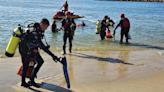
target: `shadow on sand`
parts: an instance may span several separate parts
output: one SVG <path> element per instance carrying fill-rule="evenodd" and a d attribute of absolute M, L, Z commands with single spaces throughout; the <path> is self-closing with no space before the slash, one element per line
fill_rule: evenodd
<path fill-rule="evenodd" d="M 135 46 L 145 48 L 156 49 L 160 50 L 164 50 L 164 47 L 158 46 L 149 45 L 136 43 L 131 43 L 127 45 L 130 46 Z"/>
<path fill-rule="evenodd" d="M 73 92 L 73 91 L 59 86 L 52 84 L 44 82 L 43 82 L 39 85 L 41 85 L 41 88 L 36 88 L 36 89 L 32 87 L 28 88 L 32 91 L 37 92 L 44 92 L 38 89 L 44 89 L 48 91 L 57 92 Z"/>
<path fill-rule="evenodd" d="M 101 61 L 113 63 L 119 63 L 129 65 L 133 65 L 135 64 L 125 62 L 119 59 L 112 58 L 108 57 L 105 58 L 94 56 L 81 53 L 76 53 L 71 55 L 74 56 L 82 58 L 95 59 L 98 61 Z"/>
<path fill-rule="evenodd" d="M 164 50 L 164 47 L 160 46 L 151 45 L 138 43 L 128 43 L 130 44 L 122 43 L 127 46 L 131 46 L 143 48 L 147 48 L 160 50 Z M 114 43 L 119 43 L 118 39 L 117 41 L 114 41 Z M 122 44 L 121 43 L 121 45 L 122 45 Z"/>

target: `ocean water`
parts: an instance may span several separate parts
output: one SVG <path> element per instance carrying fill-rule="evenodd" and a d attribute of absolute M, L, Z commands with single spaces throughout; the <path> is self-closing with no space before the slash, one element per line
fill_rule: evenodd
<path fill-rule="evenodd" d="M 123 2 L 92 0 L 68 0 L 69 5 L 69 9 L 75 13 L 86 17 L 84 18 L 75 20 L 77 24 L 81 23 L 83 21 L 88 25 L 83 28 L 79 27 L 77 28 L 73 42 L 73 50 L 104 50 L 108 49 L 113 50 L 119 50 L 123 47 L 128 49 L 141 47 L 146 48 L 164 49 L 164 25 L 163 27 L 164 21 L 164 3 L 148 2 Z M 4 54 L 6 46 L 8 42 L 14 28 L 19 24 L 24 24 L 25 21 L 32 20 L 39 22 L 43 18 L 48 18 L 52 24 L 52 17 L 54 13 L 58 11 L 63 4 L 64 0 L 0 0 L 0 54 Z M 117 24 L 120 20 L 119 13 L 125 13 L 126 17 L 128 17 L 131 23 L 130 34 L 132 38 L 130 41 L 131 44 L 127 46 L 119 44 L 120 34 L 120 27 L 116 31 L 116 36 L 115 40 L 111 39 L 100 41 L 100 36 L 95 34 L 95 23 L 97 19 L 102 19 L 104 15 L 110 16 Z M 52 33 L 49 26 L 45 34 L 48 42 L 51 46 L 51 50 L 52 49 L 62 50 L 63 40 L 63 32 L 61 31 L 58 33 Z"/>

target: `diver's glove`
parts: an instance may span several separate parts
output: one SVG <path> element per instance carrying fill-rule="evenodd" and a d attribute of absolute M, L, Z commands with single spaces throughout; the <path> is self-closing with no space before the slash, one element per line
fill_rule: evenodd
<path fill-rule="evenodd" d="M 50 47 L 50 45 L 47 45 L 46 48 L 49 49 Z"/>
<path fill-rule="evenodd" d="M 52 57 L 55 62 L 56 62 L 60 61 L 60 57 L 58 57 L 54 55 L 53 57 Z"/>
<path fill-rule="evenodd" d="M 60 57 L 60 58 L 59 62 L 64 65 L 67 65 L 66 58 L 67 57 Z"/>

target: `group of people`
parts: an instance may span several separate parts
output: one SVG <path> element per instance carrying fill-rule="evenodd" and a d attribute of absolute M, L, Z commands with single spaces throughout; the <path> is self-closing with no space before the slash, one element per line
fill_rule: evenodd
<path fill-rule="evenodd" d="M 112 19 L 110 19 L 110 17 L 107 16 L 104 16 L 103 20 L 101 21 L 99 20 L 97 21 L 97 23 L 96 23 L 96 32 L 97 34 L 100 34 L 100 38 L 101 38 L 101 40 L 104 40 L 106 36 L 108 37 L 108 36 L 106 35 L 107 33 L 111 33 L 111 27 L 113 27 L 115 23 Z M 109 37 L 110 37 L 110 36 Z"/>
<path fill-rule="evenodd" d="M 20 36 L 21 40 L 21 41 L 19 44 L 19 51 L 21 55 L 22 63 L 23 64 L 22 77 L 21 86 L 26 87 L 32 86 L 39 87 L 40 87 L 34 80 L 40 68 L 44 62 L 39 52 L 39 48 L 43 50 L 51 56 L 54 61 L 60 61 L 60 57 L 58 57 L 52 53 L 49 49 L 49 46 L 43 45 L 45 44 L 41 41 L 44 37 L 44 33 L 46 29 L 47 29 L 49 25 L 49 22 L 46 18 L 42 19 L 40 23 L 35 23 L 33 26 L 33 31 L 30 32 Z M 63 39 L 64 44 L 63 45 L 63 54 L 66 54 L 66 47 L 67 39 L 69 39 L 69 52 L 72 53 L 72 42 L 74 34 L 74 32 L 76 29 L 76 24 L 74 20 L 75 19 L 69 18 L 67 15 L 66 18 L 61 21 L 62 25 L 62 28 L 64 32 Z M 121 36 L 120 43 L 124 42 L 123 41 L 123 36 L 127 37 L 126 38 L 126 43 L 128 43 L 128 36 L 130 27 L 130 23 L 128 19 L 129 18 L 126 18 L 124 14 L 121 14 L 121 19 L 119 23 L 114 30 L 113 35 L 115 35 L 116 28 L 117 29 L 120 25 L 121 29 Z M 111 31 L 109 27 L 113 27 L 115 23 L 114 21 L 109 18 L 111 17 L 105 16 L 103 20 L 101 22 L 100 20 L 98 21 L 101 25 L 102 26 L 98 25 L 100 31 L 98 33 L 100 34 L 101 40 L 104 40 L 106 35 L 106 31 Z M 36 67 L 34 67 L 30 77 L 30 81 L 28 84 L 26 81 L 26 75 L 29 64 L 29 63 L 31 59 L 36 63 L 37 63 Z"/>
<path fill-rule="evenodd" d="M 126 43 L 130 42 L 127 40 L 130 39 L 129 31 L 130 29 L 130 23 L 129 19 L 125 17 L 125 14 L 122 14 L 120 15 L 121 19 L 117 26 L 116 26 L 114 30 L 113 29 L 114 26 L 115 22 L 108 16 L 104 16 L 103 20 L 98 20 L 96 24 L 96 34 L 100 34 L 101 41 L 102 40 L 104 40 L 106 36 L 106 38 L 111 38 L 115 36 L 116 30 L 120 25 L 121 30 L 120 37 L 120 42 L 122 45 L 123 41 L 123 40 L 124 35 L 126 39 Z M 63 45 L 63 54 L 66 54 L 66 47 L 67 39 L 69 39 L 69 51 L 71 54 L 72 50 L 72 42 L 74 34 L 75 31 L 78 26 L 75 22 L 73 18 L 69 18 L 67 15 L 66 18 L 64 18 L 61 22 L 62 26 L 61 27 L 63 28 L 60 28 L 64 31 L 63 40 L 64 44 Z M 57 29 L 56 23 L 55 19 L 54 22 L 52 24 L 52 32 L 56 32 L 60 29 Z M 85 23 L 84 22 L 80 25 L 85 26 Z M 113 34 L 112 35 L 112 30 L 113 30 Z"/>
<path fill-rule="evenodd" d="M 34 86 L 37 87 L 41 87 L 35 81 L 35 79 L 39 70 L 44 62 L 43 58 L 41 57 L 40 52 L 39 50 L 41 49 L 51 56 L 54 61 L 56 62 L 61 60 L 61 57 L 59 57 L 53 54 L 49 49 L 50 46 L 47 44 L 46 46 L 42 41 L 43 38 L 44 40 L 44 34 L 46 30 L 50 24 L 48 20 L 45 18 L 44 18 L 39 22 L 41 23 L 34 23 L 31 25 L 30 26 L 29 30 L 30 30 L 32 26 L 32 31 L 28 31 L 19 35 L 16 36 L 20 38 L 19 47 L 19 51 L 21 56 L 23 69 L 22 68 L 21 82 L 21 86 L 26 87 Z M 69 52 L 72 53 L 72 42 L 74 35 L 75 29 L 76 31 L 76 26 L 77 26 L 73 18 L 69 18 L 68 16 L 61 21 L 62 27 L 63 32 L 64 30 L 63 40 L 64 44 L 63 45 L 63 54 L 66 54 L 66 47 L 67 39 L 69 39 Z M 104 41 L 106 34 L 106 32 L 111 32 L 110 26 L 111 27 L 113 27 L 115 23 L 110 17 L 106 16 L 105 15 L 102 21 L 98 20 L 96 28 L 98 30 L 97 33 L 99 33 L 102 41 L 103 39 Z M 130 22 L 129 22 L 128 18 L 126 18 L 124 14 L 121 14 L 121 19 L 119 23 L 114 30 L 113 35 L 115 35 L 116 28 L 117 29 L 120 25 L 121 29 L 121 34 L 120 43 L 124 42 L 123 41 L 123 36 L 127 37 L 126 38 L 126 43 L 128 43 L 130 26 Z M 30 80 L 27 84 L 26 79 L 27 73 L 29 65 L 29 64 L 31 60 L 36 63 L 36 65 L 33 69 L 30 76 Z M 54 30 L 51 30 L 55 32 L 58 30 L 56 25 L 56 21 L 53 21 L 52 28 Z M 63 6 L 64 7 L 64 11 L 68 11 L 68 5 L 67 0 Z M 85 26 L 85 25 L 84 21 L 80 26 Z"/>
<path fill-rule="evenodd" d="M 111 17 L 105 16 L 104 17 L 102 21 L 98 20 L 96 23 L 96 34 L 100 34 L 101 41 L 102 40 L 106 39 L 105 38 L 105 37 L 108 38 L 113 38 L 111 37 L 115 36 L 116 30 L 120 25 L 121 29 L 120 40 L 121 45 L 123 42 L 123 38 L 125 35 L 126 39 L 126 43 L 130 42 L 127 40 L 130 39 L 129 31 L 130 29 L 130 23 L 129 19 L 125 17 L 125 14 L 122 14 L 120 15 L 121 19 L 117 26 L 116 27 L 113 32 L 113 36 L 111 33 L 112 29 L 114 26 L 115 22 L 111 19 L 109 18 Z"/>
<path fill-rule="evenodd" d="M 111 37 L 115 36 L 116 30 L 119 26 L 121 27 L 120 42 L 121 43 L 123 43 L 123 38 L 125 35 L 126 41 L 126 43 L 130 42 L 127 40 L 131 38 L 129 34 L 130 27 L 130 23 L 129 19 L 125 17 L 125 14 L 122 14 L 120 15 L 121 19 L 117 26 L 116 27 L 113 32 L 113 36 L 111 33 L 112 29 L 112 26 L 113 28 L 115 23 L 112 19 L 111 20 L 109 16 L 104 16 L 104 17 L 101 22 L 99 19 L 96 23 L 96 34 L 100 34 L 101 41 L 102 40 L 106 39 L 105 38 L 105 37 L 108 38 L 113 38 Z M 67 0 L 66 0 L 62 7 L 60 7 L 65 9 L 63 10 L 64 12 L 68 11 L 68 4 Z M 55 32 L 59 30 L 56 28 L 55 23 L 53 23 L 54 26 L 51 26 L 55 28 L 52 28 L 52 31 Z M 82 27 L 84 25 L 85 27 L 85 23 L 82 23 Z"/>
<path fill-rule="evenodd" d="M 64 8 L 62 11 L 63 14 L 66 15 L 68 15 L 65 13 L 67 13 L 69 5 L 68 4 L 67 0 L 66 0 L 64 4 L 62 5 L 61 9 Z M 52 26 L 51 27 L 51 31 L 54 32 L 58 32 L 60 29 L 57 28 L 56 20 L 53 20 Z"/>

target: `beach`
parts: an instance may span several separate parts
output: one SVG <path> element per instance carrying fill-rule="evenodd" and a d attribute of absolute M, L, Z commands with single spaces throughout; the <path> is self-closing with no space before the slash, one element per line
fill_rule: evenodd
<path fill-rule="evenodd" d="M 126 92 L 163 92 L 164 88 L 163 89 L 164 79 L 163 81 L 164 73 L 164 67 L 163 69 L 164 61 L 163 63 L 164 57 L 164 50 L 148 49 L 143 50 L 137 50 L 131 51 L 127 50 L 115 51 L 76 51 L 71 54 L 66 55 L 67 59 L 69 75 L 70 76 L 71 88 L 69 91 L 67 88 L 62 69 L 62 65 L 60 63 L 56 63 L 52 60 L 50 56 L 49 56 L 44 53 L 42 55 L 45 61 L 40 71 L 39 70 L 37 81 L 41 82 L 44 84 L 43 88 L 37 89 L 39 88 L 33 88 L 40 91 L 67 92 L 110 92 L 119 92 L 117 91 Z M 20 57 L 6 58 L 0 58 L 0 65 L 1 69 L 0 71 L 1 75 L 0 79 L 1 79 L 0 83 L 1 85 L 0 89 L 4 92 L 21 92 L 17 90 L 23 89 L 25 88 L 20 87 L 19 82 L 20 84 L 20 77 L 16 74 L 19 67 L 20 67 L 21 63 Z M 32 92 L 35 90 L 26 89 L 25 92 Z"/>

